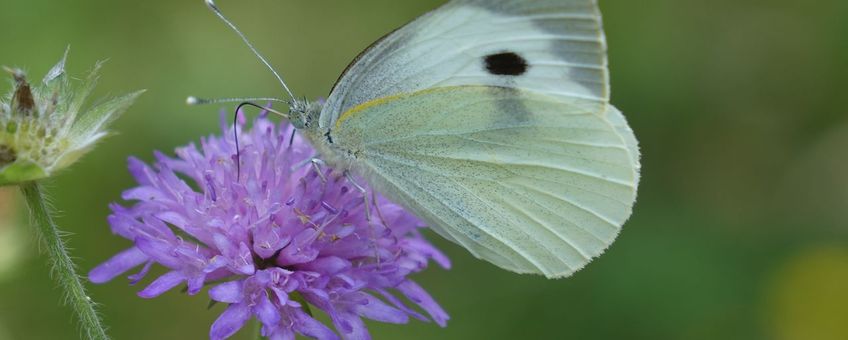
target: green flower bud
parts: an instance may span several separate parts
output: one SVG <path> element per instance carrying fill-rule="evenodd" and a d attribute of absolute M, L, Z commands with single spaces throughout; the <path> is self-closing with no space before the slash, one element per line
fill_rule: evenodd
<path fill-rule="evenodd" d="M 108 100 L 83 110 L 83 106 L 95 85 L 102 62 L 97 63 L 86 79 L 78 86 L 72 86 L 71 81 L 64 71 L 68 51 L 37 85 L 29 83 L 24 72 L 18 69 L 3 68 L 14 78 L 14 90 L 4 98 L 0 98 L 0 186 L 36 180 L 50 176 L 72 164 L 93 147 L 96 142 L 107 135 L 106 127 L 129 107 L 144 90 Z"/>

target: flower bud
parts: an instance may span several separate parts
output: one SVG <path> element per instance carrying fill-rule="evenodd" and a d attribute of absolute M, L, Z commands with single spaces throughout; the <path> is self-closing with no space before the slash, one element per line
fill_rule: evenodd
<path fill-rule="evenodd" d="M 50 176 L 74 163 L 98 141 L 106 135 L 105 128 L 131 105 L 143 90 L 101 102 L 83 110 L 83 106 L 95 86 L 102 63 L 97 63 L 91 73 L 77 86 L 73 86 L 65 71 L 66 51 L 64 56 L 47 74 L 39 84 L 31 84 L 22 70 L 3 67 L 15 79 L 12 93 L 0 99 L 0 186 L 36 180 Z"/>

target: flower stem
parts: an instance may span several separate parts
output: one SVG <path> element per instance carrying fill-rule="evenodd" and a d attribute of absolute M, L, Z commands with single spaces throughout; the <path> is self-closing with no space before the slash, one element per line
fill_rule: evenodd
<path fill-rule="evenodd" d="M 87 295 L 84 287 L 78 275 L 59 231 L 53 221 L 52 212 L 46 201 L 40 185 L 36 182 L 28 182 L 20 185 L 36 228 L 45 244 L 50 261 L 52 271 L 56 276 L 60 285 L 64 289 L 65 299 L 75 311 L 88 338 L 102 340 L 109 339 L 95 310 L 94 304 Z"/>

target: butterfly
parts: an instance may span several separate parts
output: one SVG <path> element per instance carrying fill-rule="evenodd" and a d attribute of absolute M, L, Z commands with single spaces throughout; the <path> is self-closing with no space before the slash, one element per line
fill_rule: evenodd
<path fill-rule="evenodd" d="M 453 0 L 398 29 L 371 45 L 347 67 L 322 105 L 291 99 L 289 119 L 320 153 L 320 158 L 332 167 L 347 170 L 364 179 L 379 192 L 413 212 L 441 236 L 467 249 L 471 254 L 512 272 L 539 274 L 549 278 L 566 277 L 579 270 L 610 246 L 631 214 L 636 198 L 640 172 L 640 154 L 637 141 L 621 112 L 609 103 L 610 93 L 606 43 L 599 9 L 596 0 Z M 209 0 L 210 8 L 235 29 Z M 276 73 L 287 92 L 292 93 Z"/>

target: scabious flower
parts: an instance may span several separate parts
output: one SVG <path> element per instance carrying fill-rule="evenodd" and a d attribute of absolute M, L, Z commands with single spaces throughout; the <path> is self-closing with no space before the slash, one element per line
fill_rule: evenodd
<path fill-rule="evenodd" d="M 143 91 L 133 93 L 106 101 L 83 111 L 83 106 L 95 85 L 101 63 L 97 64 L 94 69 L 78 88 L 74 88 L 65 73 L 66 50 L 65 56 L 52 68 L 38 85 L 34 86 L 28 82 L 25 73 L 19 69 L 4 68 L 14 79 L 14 90 L 4 98 L 0 98 L 0 186 L 36 180 L 50 176 L 75 162 L 106 134 L 105 129 L 107 125 L 125 111 Z"/>
<path fill-rule="evenodd" d="M 140 297 L 152 298 L 185 283 L 188 294 L 196 294 L 208 285 L 211 300 L 229 305 L 210 328 L 210 339 L 223 339 L 233 335 L 254 315 L 262 324 L 262 334 L 272 339 L 294 339 L 295 333 L 320 339 L 366 339 L 370 336 L 361 318 L 391 323 L 406 323 L 409 317 L 425 320 L 431 319 L 443 327 L 448 319 L 447 313 L 408 275 L 424 270 L 431 259 L 447 269 L 449 260 L 420 235 L 418 220 L 398 206 L 378 196 L 363 194 L 343 176 L 328 168 L 309 163 L 315 151 L 286 124 L 275 125 L 262 115 L 254 121 L 252 130 L 239 133 L 240 157 L 236 158 L 232 128 L 243 129 L 244 120 L 234 127 L 227 126 L 222 116 L 223 135 L 202 139 L 199 148 L 193 145 L 177 149 L 175 159 L 157 152 L 154 166 L 149 166 L 134 157 L 129 160 L 129 168 L 139 185 L 123 193 L 123 199 L 135 202 L 127 207 L 113 203 L 109 221 L 113 232 L 134 242 L 133 246 L 93 269 L 88 276 L 94 283 L 103 283 L 137 266 L 143 269 L 128 277 L 133 284 L 141 280 L 154 263 L 167 267 L 168 271 L 139 292 Z M 310 305 L 327 313 L 336 332 L 312 317 Z M 242 163 L 239 170 L 235 164 L 236 159 Z M 402 297 L 418 306 L 411 307 Z"/>

